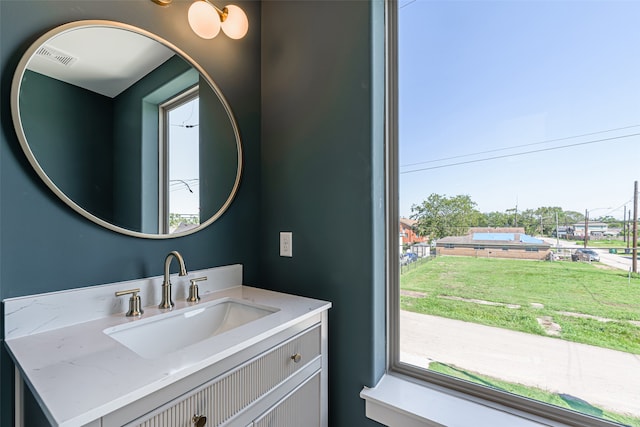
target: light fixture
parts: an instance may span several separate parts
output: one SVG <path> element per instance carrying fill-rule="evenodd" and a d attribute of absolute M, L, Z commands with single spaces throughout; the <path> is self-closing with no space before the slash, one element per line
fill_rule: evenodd
<path fill-rule="evenodd" d="M 228 5 L 223 8 L 220 14 L 221 26 L 224 33 L 229 37 L 233 39 L 240 39 L 244 37 L 248 30 L 248 19 L 245 13 L 239 6 L 233 5 Z M 219 13 L 220 11 L 215 8 Z"/>
<path fill-rule="evenodd" d="M 208 2 L 202 0 L 198 0 L 191 5 L 188 11 L 188 19 L 191 29 L 200 37 L 206 39 L 211 39 L 218 35 L 221 28 L 221 20 L 217 8 Z"/>
<path fill-rule="evenodd" d="M 235 5 L 227 5 L 221 10 L 208 0 L 196 0 L 190 7 L 188 13 L 188 21 L 191 28 L 195 34 L 204 39 L 211 39 L 218 35 L 220 29 L 229 37 L 233 39 L 239 39 L 244 37 L 248 30 L 248 20 L 246 15 L 242 9 Z M 173 0 L 150 0 L 155 3 L 164 6 L 169 5 Z"/>

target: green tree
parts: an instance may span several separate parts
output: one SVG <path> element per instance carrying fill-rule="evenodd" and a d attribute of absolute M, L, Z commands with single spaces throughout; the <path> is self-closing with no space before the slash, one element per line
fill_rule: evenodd
<path fill-rule="evenodd" d="M 543 235 L 547 236 L 551 236 L 556 228 L 556 225 L 562 224 L 561 220 L 563 217 L 563 211 L 561 207 L 541 207 L 534 210 L 534 214 L 538 217 L 539 223 L 537 226 L 536 232 Z"/>
<path fill-rule="evenodd" d="M 429 236 L 433 239 L 438 239 L 447 236 L 457 236 L 467 234 L 469 227 L 477 225 L 481 223 L 483 219 L 483 215 L 475 208 L 476 204 L 468 195 L 458 195 L 453 197 L 432 193 L 427 199 L 418 205 L 413 205 L 411 218 L 417 221 L 414 227 L 420 235 Z"/>
<path fill-rule="evenodd" d="M 185 215 L 174 213 L 169 213 L 169 222 L 170 228 L 175 228 L 182 224 L 189 225 L 193 224 L 198 225 L 200 222 L 198 216 L 194 215 Z"/>
<path fill-rule="evenodd" d="M 515 227 L 515 214 L 508 212 L 504 212 L 492 211 L 494 212 L 483 213 L 483 221 L 481 225 L 489 227 Z"/>
<path fill-rule="evenodd" d="M 607 224 L 609 228 L 622 228 L 623 226 L 623 221 L 620 220 L 608 215 L 600 217 L 599 217 L 593 221 L 606 223 Z"/>
<path fill-rule="evenodd" d="M 574 211 L 563 211 L 560 220 L 560 224 L 563 225 L 569 226 L 573 225 L 577 223 L 584 223 L 585 218 L 583 213 L 578 212 Z"/>
<path fill-rule="evenodd" d="M 533 209 L 528 209 L 523 211 L 519 214 L 518 223 L 518 227 L 524 227 L 526 234 L 530 235 L 534 235 L 539 233 L 540 225 L 540 221 L 539 217 Z"/>

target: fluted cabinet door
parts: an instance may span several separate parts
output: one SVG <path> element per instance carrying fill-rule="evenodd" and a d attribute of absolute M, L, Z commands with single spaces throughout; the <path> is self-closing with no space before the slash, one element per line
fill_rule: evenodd
<path fill-rule="evenodd" d="M 283 384 L 297 372 L 316 360 L 321 356 L 321 325 L 316 325 L 223 375 L 214 379 L 180 399 L 168 403 L 152 413 L 126 426 L 129 427 L 192 427 L 198 425 L 193 416 L 202 417 L 203 426 L 210 427 L 237 425 L 234 419 L 261 399 Z M 317 386 L 316 399 L 314 411 L 318 413 L 320 402 L 320 386 L 319 375 L 315 375 Z M 285 424 L 294 426 L 313 426 L 318 424 Z M 267 425 L 285 427 L 285 425 L 276 423 Z"/>
<path fill-rule="evenodd" d="M 253 427 L 320 427 L 321 421 L 321 389 L 320 372 L 318 372 L 281 400 L 253 423 Z"/>

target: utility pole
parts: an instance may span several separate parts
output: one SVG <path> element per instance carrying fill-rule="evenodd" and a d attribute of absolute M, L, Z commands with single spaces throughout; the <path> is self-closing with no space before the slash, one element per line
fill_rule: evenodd
<path fill-rule="evenodd" d="M 627 252 L 625 253 L 629 253 L 630 246 L 630 242 L 631 236 L 630 238 L 631 220 L 631 208 L 627 213 L 627 228 L 626 232 L 627 232 L 626 240 L 627 246 L 626 244 Z"/>
<path fill-rule="evenodd" d="M 638 224 L 638 181 L 635 181 L 634 186 L 634 211 L 633 216 L 634 214 L 633 225 L 633 236 L 632 265 L 632 269 L 633 273 L 637 273 L 637 259 L 638 251 L 637 245 L 638 237 L 637 232 L 638 232 L 637 228 Z"/>
<path fill-rule="evenodd" d="M 587 248 L 588 234 L 588 223 L 589 219 L 588 218 L 588 214 L 589 214 L 587 209 L 585 209 L 585 223 L 584 242 L 584 248 Z"/>
<path fill-rule="evenodd" d="M 560 233 L 558 225 L 558 211 L 556 211 L 556 248 L 559 248 L 560 246 Z"/>
<path fill-rule="evenodd" d="M 541 228 L 540 235 L 542 236 L 544 235 L 543 222 L 543 218 L 541 214 L 540 217 L 540 230 Z"/>
<path fill-rule="evenodd" d="M 626 210 L 626 204 L 624 205 L 623 218 L 623 242 L 626 242 L 627 238 L 626 233 L 626 225 L 627 227 L 626 220 L 626 215 L 627 217 Z"/>

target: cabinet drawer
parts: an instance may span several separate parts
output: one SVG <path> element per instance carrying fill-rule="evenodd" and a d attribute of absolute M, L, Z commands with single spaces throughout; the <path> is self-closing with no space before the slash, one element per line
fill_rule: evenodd
<path fill-rule="evenodd" d="M 222 425 L 313 360 L 321 355 L 321 332 L 320 325 L 317 325 L 284 342 L 233 370 L 205 384 L 177 401 L 170 402 L 152 413 L 130 424 L 131 426 L 148 427 L 169 426 L 174 427 L 193 427 L 192 418 L 195 414 L 207 417 L 206 427 Z"/>
<path fill-rule="evenodd" d="M 252 427 L 320 427 L 321 413 L 321 386 L 320 373 L 317 373 L 283 399 L 270 409 L 253 423 Z"/>

